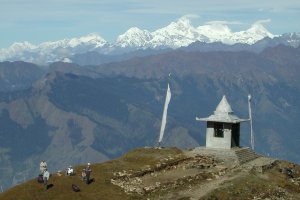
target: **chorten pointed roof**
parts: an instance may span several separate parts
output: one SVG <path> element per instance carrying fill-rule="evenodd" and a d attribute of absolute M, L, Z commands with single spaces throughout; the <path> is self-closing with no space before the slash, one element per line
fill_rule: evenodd
<path fill-rule="evenodd" d="M 233 112 L 230 105 L 229 104 L 225 95 L 223 95 L 222 99 L 216 108 L 216 111 L 215 109 L 214 114 L 229 113 L 233 113 Z"/>
<path fill-rule="evenodd" d="M 239 123 L 244 121 L 248 121 L 248 119 L 242 119 L 238 117 L 234 114 L 230 105 L 227 100 L 225 94 L 222 98 L 222 99 L 216 108 L 213 115 L 208 116 L 210 117 L 204 118 L 196 118 L 196 120 L 203 121 L 221 122 L 226 123 Z"/>

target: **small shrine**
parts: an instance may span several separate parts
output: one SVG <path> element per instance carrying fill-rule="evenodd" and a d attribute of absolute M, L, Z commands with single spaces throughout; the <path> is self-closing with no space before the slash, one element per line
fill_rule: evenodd
<path fill-rule="evenodd" d="M 206 138 L 206 147 L 212 148 L 229 149 L 233 147 L 240 147 L 240 123 L 242 122 L 249 121 L 249 119 L 241 119 L 234 114 L 227 100 L 225 94 L 213 114 L 206 118 L 196 118 L 196 120 L 201 121 L 207 121 Z"/>

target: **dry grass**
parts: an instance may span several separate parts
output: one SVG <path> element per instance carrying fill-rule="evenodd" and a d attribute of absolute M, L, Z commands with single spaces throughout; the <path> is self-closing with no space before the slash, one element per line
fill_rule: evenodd
<path fill-rule="evenodd" d="M 201 199 L 210 200 L 217 200 L 222 199 L 226 200 L 253 199 L 300 199 L 300 188 L 292 182 L 290 178 L 288 178 L 286 174 L 281 173 L 279 169 L 281 169 L 290 165 L 290 163 L 283 161 L 281 161 L 273 168 L 263 173 L 250 173 L 238 178 L 231 181 L 225 184 L 221 187 L 207 195 Z M 299 167 L 297 171 L 299 172 Z"/>
<path fill-rule="evenodd" d="M 116 172 L 131 172 L 139 174 L 142 171 L 155 168 L 158 163 L 172 161 L 180 160 L 185 157 L 181 150 L 174 148 L 159 149 L 149 148 L 142 148 L 131 151 L 119 158 L 105 163 L 92 165 L 92 177 L 95 181 L 88 185 L 79 179 L 79 175 L 84 166 L 79 166 L 75 168 L 76 176 L 69 177 L 53 175 L 49 183 L 54 185 L 49 190 L 45 191 L 42 184 L 40 184 L 35 180 L 28 181 L 27 183 L 14 187 L 0 195 L 0 200 L 80 200 L 119 199 L 123 200 L 136 199 L 163 199 L 159 197 L 168 197 L 168 194 L 172 194 L 169 199 L 190 199 L 190 194 L 181 192 L 189 190 L 189 187 L 201 187 L 201 184 L 206 184 L 201 180 L 194 180 L 186 182 L 182 180 L 183 183 L 176 187 L 171 187 L 165 190 L 158 190 L 143 196 L 136 194 L 127 194 L 119 187 L 112 184 L 111 180 Z M 236 178 L 224 182 L 210 193 L 200 199 L 213 200 L 224 200 L 228 199 L 233 200 L 246 199 L 300 199 L 300 190 L 299 186 L 292 182 L 290 178 L 285 174 L 281 173 L 280 170 L 291 165 L 290 163 L 283 161 L 279 161 L 273 168 L 269 169 L 263 173 L 255 172 L 233 171 L 234 174 L 239 173 L 240 175 Z M 81 191 L 76 193 L 70 188 L 73 183 L 80 187 Z M 300 167 L 296 165 L 296 171 L 295 176 L 300 178 Z M 157 178 L 166 179 L 167 177 L 162 176 Z M 203 177 L 204 181 L 210 177 Z"/>
<path fill-rule="evenodd" d="M 84 166 L 79 166 L 75 168 L 76 176 L 69 177 L 67 176 L 61 176 L 53 175 L 50 179 L 49 184 L 53 184 L 53 186 L 45 192 L 43 185 L 36 182 L 36 180 L 31 180 L 24 184 L 16 186 L 1 194 L 0 195 L 0 200 L 40 200 L 38 199 L 47 200 L 78 200 L 83 199 L 88 200 L 111 199 L 120 199 L 124 200 L 129 199 L 137 199 L 137 196 L 131 196 L 126 194 L 117 186 L 111 184 L 110 180 L 113 176 L 113 173 L 125 170 L 130 170 L 137 171 L 150 166 L 154 166 L 162 158 L 170 156 L 180 155 L 181 151 L 175 148 L 159 149 L 148 148 L 146 149 L 137 149 L 127 153 L 122 157 L 105 163 L 92 165 L 92 173 L 91 178 L 94 178 L 94 182 L 88 185 L 81 181 L 78 175 L 79 175 Z M 72 183 L 80 187 L 81 191 L 76 193 L 71 188 Z"/>

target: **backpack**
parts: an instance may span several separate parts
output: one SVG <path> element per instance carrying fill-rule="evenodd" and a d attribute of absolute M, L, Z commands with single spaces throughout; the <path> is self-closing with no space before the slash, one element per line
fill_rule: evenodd
<path fill-rule="evenodd" d="M 73 184 L 72 185 L 72 190 L 75 192 L 79 192 L 80 190 L 80 189 L 77 185 Z"/>
<path fill-rule="evenodd" d="M 37 182 L 39 183 L 43 183 L 44 182 L 43 179 L 43 175 L 41 174 L 39 174 L 37 178 Z"/>

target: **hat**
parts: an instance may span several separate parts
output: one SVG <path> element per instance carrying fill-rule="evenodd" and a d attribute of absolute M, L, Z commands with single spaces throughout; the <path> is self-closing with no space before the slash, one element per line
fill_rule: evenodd
<path fill-rule="evenodd" d="M 86 164 L 89 165 L 90 165 L 90 163 Z"/>

